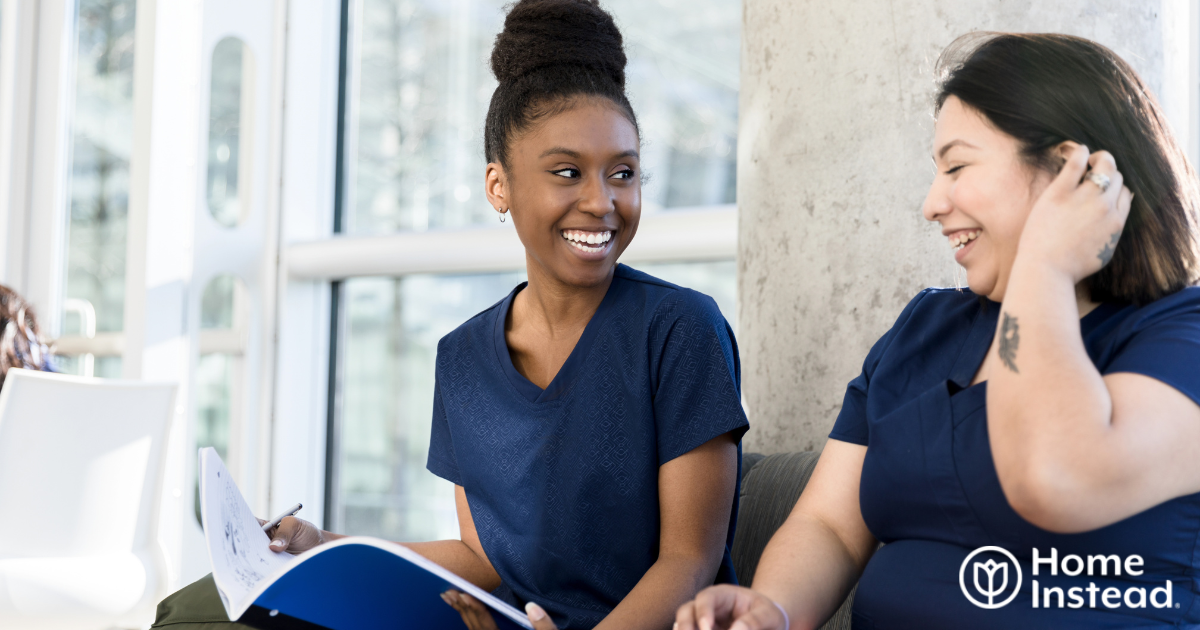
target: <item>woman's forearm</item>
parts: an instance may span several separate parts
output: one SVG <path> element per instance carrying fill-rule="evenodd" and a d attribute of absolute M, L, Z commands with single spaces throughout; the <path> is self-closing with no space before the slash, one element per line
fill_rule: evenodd
<path fill-rule="evenodd" d="M 1071 511 L 1071 505 L 1061 504 L 1089 495 L 1079 491 L 1099 481 L 1096 468 L 1103 465 L 1111 427 L 1112 401 L 1104 382 L 1087 353 L 1080 334 L 1080 319 L 1073 281 L 1066 275 L 1018 256 L 1001 310 L 994 352 L 998 353 L 999 363 L 989 371 L 987 404 L 990 442 L 997 472 L 1008 499 L 1019 512 L 1036 511 L 1038 505 L 1060 503 L 1064 511 Z"/>
<path fill-rule="evenodd" d="M 838 609 L 856 582 L 874 551 L 874 544 L 864 549 L 850 549 L 861 544 L 844 541 L 818 519 L 801 512 L 794 512 L 773 536 L 764 550 L 751 587 L 770 598 L 786 610 L 793 630 L 818 628 Z"/>
<path fill-rule="evenodd" d="M 486 591 L 490 591 L 500 586 L 501 579 L 490 563 L 482 559 L 467 545 L 459 540 L 443 540 L 430 542 L 410 543 L 397 543 L 414 551 L 463 578 L 474 585 Z"/>
<path fill-rule="evenodd" d="M 442 540 L 438 541 L 413 543 L 395 543 L 412 550 L 481 588 L 489 591 L 498 587 L 501 583 L 499 576 L 490 563 L 480 557 L 466 544 L 460 540 Z M 341 534 L 320 530 L 321 544 L 347 537 Z"/>
<path fill-rule="evenodd" d="M 597 626 L 594 630 L 666 630 L 672 627 L 675 617 L 675 611 L 703 588 L 712 584 L 718 568 L 709 558 L 679 556 L 661 556 L 616 608 Z"/>

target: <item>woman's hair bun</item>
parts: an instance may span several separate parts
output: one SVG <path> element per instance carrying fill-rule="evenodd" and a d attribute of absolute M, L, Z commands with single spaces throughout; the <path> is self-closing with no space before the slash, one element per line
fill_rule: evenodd
<path fill-rule="evenodd" d="M 512 82 L 538 69 L 559 65 L 588 67 L 611 78 L 619 88 L 624 89 L 626 60 L 622 37 L 612 17 L 599 6 L 598 0 L 520 0 L 510 9 L 505 20 L 504 30 L 497 36 L 491 58 L 491 69 L 500 83 Z"/>

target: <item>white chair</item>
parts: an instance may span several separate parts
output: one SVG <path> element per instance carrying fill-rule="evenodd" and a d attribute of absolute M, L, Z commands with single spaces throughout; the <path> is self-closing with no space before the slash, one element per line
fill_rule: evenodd
<path fill-rule="evenodd" d="M 157 533 L 166 440 L 177 387 L 173 384 L 104 380 L 10 369 L 0 390 L 0 628 L 7 630 L 97 630 L 115 627 L 147 627 L 152 621 L 156 604 L 166 593 L 166 571 Z"/>

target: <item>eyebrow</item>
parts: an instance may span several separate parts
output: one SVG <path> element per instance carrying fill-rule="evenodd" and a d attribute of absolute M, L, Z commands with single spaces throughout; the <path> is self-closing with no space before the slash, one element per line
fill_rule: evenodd
<path fill-rule="evenodd" d="M 582 154 L 577 151 L 563 147 L 553 147 L 543 152 L 538 159 L 554 155 L 564 155 L 576 159 L 582 159 Z M 638 152 L 634 150 L 627 150 L 614 156 L 614 159 L 629 157 L 639 158 Z"/>
<path fill-rule="evenodd" d="M 950 149 L 958 146 L 962 146 L 968 148 L 976 149 L 979 148 L 961 139 L 956 139 L 942 146 L 937 153 L 937 158 L 939 159 L 943 158 Z"/>

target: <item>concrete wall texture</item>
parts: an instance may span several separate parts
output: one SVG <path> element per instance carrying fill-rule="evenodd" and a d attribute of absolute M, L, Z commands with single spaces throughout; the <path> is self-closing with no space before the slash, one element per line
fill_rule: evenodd
<path fill-rule="evenodd" d="M 938 226 L 924 221 L 920 209 L 934 173 L 931 165 L 933 69 L 940 52 L 958 36 L 971 31 L 1063 32 L 1087 37 L 1110 47 L 1137 68 L 1157 94 L 1162 86 L 1165 47 L 1170 47 L 1170 19 L 1180 0 L 744 0 L 738 163 L 739 217 L 739 338 L 743 362 L 743 394 L 753 427 L 745 442 L 746 451 L 771 452 L 821 449 L 839 411 L 847 382 L 858 374 L 869 347 L 891 326 L 905 304 L 924 286 L 954 286 L 957 268 Z"/>

